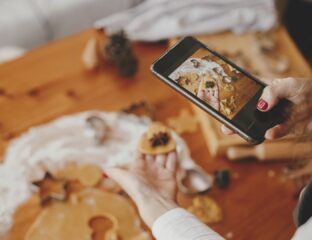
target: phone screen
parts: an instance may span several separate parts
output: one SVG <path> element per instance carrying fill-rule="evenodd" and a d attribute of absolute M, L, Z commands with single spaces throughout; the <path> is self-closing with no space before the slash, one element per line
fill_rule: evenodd
<path fill-rule="evenodd" d="M 205 48 L 199 48 L 172 72 L 169 74 L 169 78 L 188 91 L 192 94 L 199 98 L 228 119 L 233 119 L 237 114 L 264 86 L 253 80 L 246 75 L 242 73 L 220 58 L 214 55 Z"/>

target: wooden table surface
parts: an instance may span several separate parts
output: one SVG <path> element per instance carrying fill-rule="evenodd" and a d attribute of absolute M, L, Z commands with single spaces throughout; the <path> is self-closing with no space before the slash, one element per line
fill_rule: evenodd
<path fill-rule="evenodd" d="M 135 77 L 126 79 L 119 77 L 115 69 L 105 65 L 102 70 L 90 73 L 85 71 L 81 62 L 81 54 L 85 44 L 90 37 L 97 33 L 93 30 L 89 30 L 33 50 L 20 59 L 0 66 L 0 150 L 2 155 L 9 140 L 33 126 L 44 123 L 63 115 L 86 110 L 97 109 L 107 111 L 119 110 L 135 101 L 146 100 L 153 104 L 156 108 L 156 120 L 165 121 L 168 117 L 177 115 L 182 108 L 191 108 L 189 102 L 154 77 L 149 70 L 150 65 L 167 47 L 167 43 L 147 44 L 135 44 L 134 50 L 140 61 L 139 71 Z M 210 173 L 219 168 L 229 168 L 234 176 L 229 187 L 223 190 L 215 188 L 210 191 L 209 195 L 216 199 L 223 209 L 224 221 L 210 226 L 225 236 L 231 232 L 233 235 L 232 239 L 259 240 L 275 240 L 290 239 L 295 229 L 292 217 L 292 211 L 296 204 L 296 200 L 293 195 L 295 191 L 293 183 L 286 181 L 280 174 L 283 165 L 279 163 L 260 164 L 254 161 L 246 161 L 232 164 L 225 159 L 211 159 L 202 134 L 198 131 L 194 134 L 182 134 L 191 149 L 192 155 L 196 162 Z M 21 239 L 35 215 L 31 208 L 25 208 L 25 214 L 19 214 L 11 231 L 4 239 Z M 181 204 L 186 205 L 190 199 L 182 197 Z"/>

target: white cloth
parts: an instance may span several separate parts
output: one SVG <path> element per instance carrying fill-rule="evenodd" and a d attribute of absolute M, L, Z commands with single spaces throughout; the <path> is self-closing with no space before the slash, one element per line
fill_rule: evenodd
<path fill-rule="evenodd" d="M 156 240 L 225 240 L 222 237 L 207 226 L 199 221 L 195 216 L 185 210 L 181 208 L 176 208 L 167 212 L 158 218 L 154 223 L 152 228 L 152 232 Z M 312 218 L 310 218 L 309 221 L 299 228 L 296 232 L 292 240 L 312 240 Z"/>
<path fill-rule="evenodd" d="M 273 0 L 147 0 L 137 6 L 119 13 L 107 17 L 100 20 L 95 23 L 95 28 L 104 28 L 110 34 L 124 30 L 128 37 L 133 40 L 155 41 L 172 37 L 208 33 L 212 33 L 227 30 L 231 30 L 236 33 L 240 33 L 248 31 L 264 31 L 270 29 L 275 25 L 277 17 Z"/>
<path fill-rule="evenodd" d="M 97 19 L 122 10 L 128 9 L 138 4 L 142 0 L 113 0 L 54 0 L 50 1 L 44 0 L 0 0 L 0 47 L 5 46 L 16 46 L 27 49 L 37 46 L 51 40 L 58 39 L 65 36 L 82 30 L 91 27 Z"/>
<path fill-rule="evenodd" d="M 17 47 L 11 46 L 8 46 L 4 47 L 0 47 L 0 64 L 14 60 L 20 57 L 25 54 L 26 51 L 24 49 Z"/>

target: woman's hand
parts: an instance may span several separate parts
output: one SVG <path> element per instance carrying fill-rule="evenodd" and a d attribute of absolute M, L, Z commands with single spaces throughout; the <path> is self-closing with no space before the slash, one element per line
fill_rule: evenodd
<path fill-rule="evenodd" d="M 257 108 L 259 111 L 266 112 L 270 110 L 278 103 L 280 99 L 284 98 L 290 100 L 294 105 L 290 114 L 289 118 L 283 123 L 277 125 L 270 129 L 266 131 L 265 138 L 271 140 L 285 136 L 293 130 L 300 131 L 299 134 L 301 134 L 308 122 L 311 121 L 312 115 L 312 99 L 311 95 L 312 91 L 312 80 L 305 79 L 287 78 L 283 79 L 265 80 L 265 82 L 269 85 L 265 87 L 263 92 L 257 104 Z M 227 126 L 221 125 L 221 131 L 226 135 L 233 134 L 233 131 L 226 127 Z"/>
<path fill-rule="evenodd" d="M 156 157 L 149 155 L 141 155 L 137 158 L 132 167 L 128 170 L 117 168 L 106 169 L 105 172 L 108 176 L 117 182 L 129 195 L 133 199 L 137 206 L 141 216 L 147 225 L 151 227 L 154 221 L 163 214 L 171 209 L 178 207 L 175 202 L 177 191 L 176 175 L 177 165 L 177 156 L 176 152 L 172 152 L 166 155 L 157 155 Z"/>

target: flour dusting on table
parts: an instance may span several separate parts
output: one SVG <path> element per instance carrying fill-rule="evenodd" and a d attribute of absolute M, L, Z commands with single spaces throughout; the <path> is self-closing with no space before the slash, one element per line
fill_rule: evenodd
<path fill-rule="evenodd" d="M 138 117 L 131 115 L 118 112 L 102 112 L 94 111 L 92 112 L 84 112 L 60 118 L 47 124 L 32 128 L 18 138 L 12 141 L 8 147 L 4 157 L 4 161 L 0 168 L 0 235 L 9 230 L 12 223 L 12 218 L 15 211 L 18 206 L 28 199 L 35 190 L 32 184 L 32 182 L 43 178 L 46 171 L 53 172 L 64 167 L 68 163 L 94 164 L 101 167 L 102 169 L 114 166 L 127 166 L 134 158 L 138 142 L 143 133 L 147 130 L 150 120 L 145 117 Z M 91 116 L 97 116 L 105 120 L 111 130 L 110 135 L 102 145 L 97 144 L 95 138 L 95 132 L 87 123 L 86 119 Z M 177 142 L 177 148 L 179 159 L 190 165 L 194 164 L 189 155 L 188 149 L 183 141 L 178 135 L 174 134 L 173 136 Z"/>

